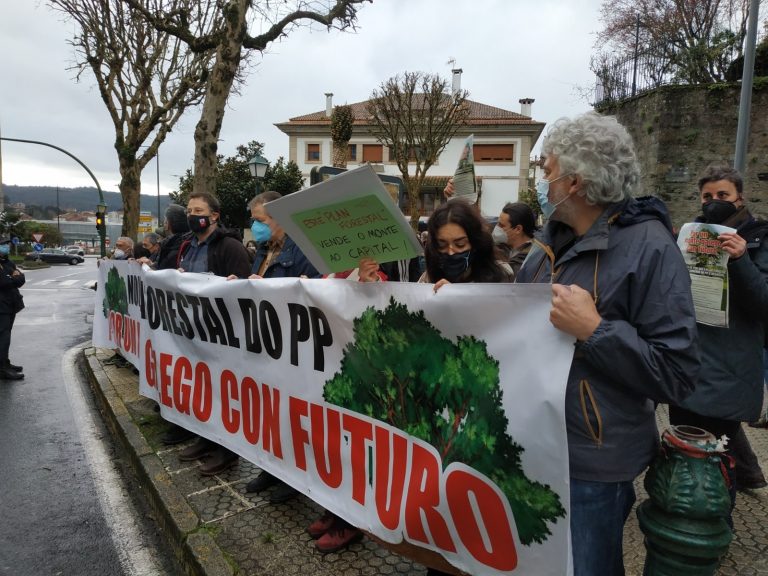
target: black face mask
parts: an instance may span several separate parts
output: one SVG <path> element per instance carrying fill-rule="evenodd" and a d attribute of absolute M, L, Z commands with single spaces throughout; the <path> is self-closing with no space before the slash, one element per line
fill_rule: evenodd
<path fill-rule="evenodd" d="M 451 282 L 457 282 L 469 267 L 471 256 L 471 251 L 467 251 L 451 254 L 441 253 L 439 259 L 439 265 L 444 274 L 445 279 Z"/>
<path fill-rule="evenodd" d="M 189 227 L 191 231 L 197 234 L 204 232 L 210 227 L 212 223 L 209 216 L 195 215 L 188 215 L 188 221 Z"/>
<path fill-rule="evenodd" d="M 737 212 L 738 208 L 731 202 L 723 200 L 712 200 L 702 205 L 702 213 L 708 223 L 720 224 Z"/>

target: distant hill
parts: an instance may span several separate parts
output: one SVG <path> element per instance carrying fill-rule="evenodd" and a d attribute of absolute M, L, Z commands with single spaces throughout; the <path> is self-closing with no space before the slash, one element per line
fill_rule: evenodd
<path fill-rule="evenodd" d="M 21 186 L 4 184 L 2 188 L 5 198 L 5 205 L 21 202 L 27 205 L 36 205 L 42 207 L 57 205 L 56 196 L 57 187 L 47 186 Z M 61 209 L 72 208 L 78 211 L 95 211 L 99 200 L 98 190 L 94 187 L 85 187 L 69 188 L 59 187 L 59 205 Z M 107 211 L 122 210 L 123 206 L 120 193 L 103 191 L 103 196 L 107 207 Z M 148 211 L 157 217 L 157 195 L 142 194 L 140 198 L 140 210 Z M 169 197 L 160 195 L 160 209 L 163 214 L 171 201 Z"/>

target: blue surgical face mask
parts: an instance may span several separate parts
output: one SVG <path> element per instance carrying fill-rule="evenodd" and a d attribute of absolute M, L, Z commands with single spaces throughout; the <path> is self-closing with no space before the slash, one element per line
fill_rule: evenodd
<path fill-rule="evenodd" d="M 563 203 L 568 198 L 568 194 L 554 204 L 550 202 L 548 197 L 550 184 L 567 176 L 569 174 L 564 174 L 550 181 L 545 179 L 539 180 L 536 185 L 537 198 L 543 215 L 545 219 L 549 219 L 554 213 L 559 205 Z"/>
<path fill-rule="evenodd" d="M 5 256 L 9 255 L 10 249 L 10 245 L 8 244 L 0 244 L 0 255 Z"/>
<path fill-rule="evenodd" d="M 271 230 L 269 226 L 265 223 L 257 220 L 254 220 L 251 226 L 251 230 L 254 240 L 258 243 L 268 242 L 271 238 Z"/>

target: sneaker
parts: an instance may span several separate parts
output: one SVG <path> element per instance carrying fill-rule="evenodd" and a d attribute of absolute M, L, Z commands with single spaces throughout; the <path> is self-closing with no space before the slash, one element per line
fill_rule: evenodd
<path fill-rule="evenodd" d="M 749 423 L 749 426 L 755 428 L 768 428 L 768 414 L 764 413 L 757 421 Z"/>
<path fill-rule="evenodd" d="M 328 511 L 326 511 L 323 515 L 308 526 L 306 530 L 312 539 L 318 539 L 331 529 L 337 519 L 336 515 Z"/>
<path fill-rule="evenodd" d="M 322 553 L 331 553 L 341 550 L 362 539 L 363 534 L 358 528 L 347 525 L 340 528 L 332 528 L 318 539 L 315 543 L 317 550 Z"/>
<path fill-rule="evenodd" d="M 195 437 L 195 433 L 174 424 L 170 424 L 168 429 L 165 434 L 161 438 L 161 442 L 165 445 L 175 445 L 191 439 Z"/>
<path fill-rule="evenodd" d="M 259 475 L 259 476 L 249 482 L 246 487 L 246 493 L 258 493 L 263 491 L 279 482 L 279 479 L 263 470 Z"/>
<path fill-rule="evenodd" d="M 279 480 L 279 483 L 269 496 L 269 502 L 275 504 L 283 503 L 293 498 L 298 495 L 298 491 L 289 485 Z"/>
<path fill-rule="evenodd" d="M 206 460 L 204 464 L 199 467 L 200 474 L 204 476 L 213 476 L 228 469 L 239 460 L 239 456 L 235 453 L 219 445 L 215 449 Z"/>
<path fill-rule="evenodd" d="M 204 438 L 199 438 L 195 443 L 179 452 L 178 456 L 179 460 L 184 462 L 197 460 L 215 450 L 217 446 L 216 444 Z"/>

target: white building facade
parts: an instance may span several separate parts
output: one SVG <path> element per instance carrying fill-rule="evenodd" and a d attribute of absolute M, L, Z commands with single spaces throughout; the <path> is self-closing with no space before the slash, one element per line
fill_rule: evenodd
<path fill-rule="evenodd" d="M 517 201 L 520 189 L 528 185 L 531 152 L 545 125 L 531 118 L 532 99 L 520 99 L 520 113 L 468 100 L 470 111 L 466 124 L 457 133 L 428 172 L 420 197 L 420 215 L 429 215 L 442 200 L 442 191 L 449 177 L 453 175 L 466 138 L 473 134 L 475 170 L 482 190 L 480 205 L 483 213 L 489 216 L 497 216 L 505 203 Z M 326 110 L 291 118 L 288 122 L 275 124 L 279 129 L 289 136 L 289 158 L 298 164 L 307 183 L 311 169 L 316 167 L 332 165 L 332 142 L 330 134 L 330 117 L 333 109 L 332 94 L 326 94 Z M 396 162 L 390 156 L 389 149 L 372 136 L 366 101 L 351 104 L 354 117 L 353 134 L 349 143 L 347 168 L 351 169 L 370 162 L 377 172 L 395 176 L 401 175 Z M 461 70 L 454 70 L 454 90 L 460 86 Z"/>

